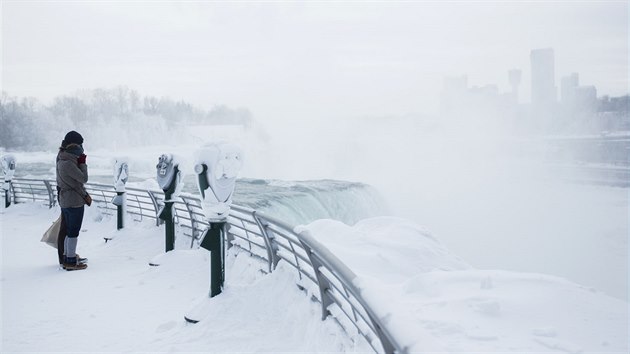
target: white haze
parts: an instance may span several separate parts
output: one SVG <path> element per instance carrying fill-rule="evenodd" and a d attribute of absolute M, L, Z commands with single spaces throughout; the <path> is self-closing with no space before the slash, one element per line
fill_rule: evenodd
<path fill-rule="evenodd" d="M 556 54 L 556 77 L 580 71 L 581 83 L 597 85 L 599 94 L 623 95 L 628 91 L 627 2 L 511 2 L 287 3 L 133 2 L 29 2 L 3 1 L 3 89 L 16 96 L 34 96 L 45 100 L 80 88 L 111 87 L 121 83 L 148 95 L 182 98 L 206 108 L 218 103 L 250 108 L 257 123 L 244 133 L 229 136 L 243 145 L 246 159 L 243 177 L 293 180 L 330 178 L 366 182 L 376 187 L 387 200 L 392 214 L 412 219 L 442 238 L 453 251 L 477 267 L 553 273 L 625 298 L 628 284 L 628 190 L 567 184 L 548 172 L 544 164 L 546 149 L 540 142 L 507 134 L 503 126 L 465 116 L 466 127 L 445 128 L 435 116 L 443 76 L 468 74 L 471 85 L 498 84 L 501 92 L 507 91 L 507 70 L 516 67 L 523 70 L 522 100 L 529 100 L 529 50 L 553 46 Z M 180 140 L 168 141 L 161 129 L 153 160 L 150 146 L 129 148 L 117 137 L 115 129 L 84 132 L 89 162 L 100 156 L 105 162 L 104 149 L 139 161 L 150 171 L 164 147 L 184 156 L 205 137 L 191 138 L 185 147 Z M 614 269 L 615 279 L 601 279 L 602 269 Z M 153 142 L 145 134 L 142 146 Z M 209 128 L 208 139 L 218 138 Z M 157 127 L 147 122 L 147 132 Z"/>
<path fill-rule="evenodd" d="M 126 85 L 146 95 L 183 99 L 207 110 L 215 104 L 249 108 L 259 118 L 269 116 L 303 120 L 307 113 L 318 119 L 326 115 L 354 116 L 371 114 L 382 115 L 435 111 L 443 77 L 468 74 L 470 85 L 497 84 L 502 91 L 508 90 L 507 69 L 518 68 L 524 71 L 520 93 L 525 101 L 529 100 L 529 53 L 532 49 L 554 47 L 556 55 L 556 78 L 579 71 L 582 84 L 597 86 L 599 94 L 624 95 L 628 88 L 628 70 L 627 2 L 601 1 L 558 1 L 544 2 L 500 1 L 336 2 L 217 2 L 203 1 L 181 2 L 155 1 L 10 1 L 2 1 L 2 88 L 15 97 L 35 96 L 46 102 L 56 96 L 80 89 Z"/>
<path fill-rule="evenodd" d="M 112 158 L 123 156 L 129 159 L 131 177 L 150 178 L 154 176 L 158 156 L 163 153 L 173 153 L 181 157 L 183 174 L 191 174 L 194 151 L 206 141 L 228 140 L 239 144 L 244 149 L 245 165 L 240 177 L 291 180 L 336 179 L 364 182 L 374 186 L 384 196 L 390 215 L 408 218 L 429 229 L 455 253 L 478 268 L 539 272 L 562 276 L 582 284 L 595 287 L 620 298 L 627 297 L 627 278 L 628 193 L 624 188 L 575 184 L 563 180 L 550 169 L 545 156 L 550 152 L 540 140 L 500 134 L 498 129 L 483 131 L 456 131 L 443 129 L 436 120 L 420 116 L 374 118 L 277 121 L 263 125 L 255 124 L 247 129 L 237 126 L 193 126 L 182 129 L 187 137 L 170 141 L 161 139 L 151 143 L 148 135 L 141 147 L 134 141 L 116 141 L 115 145 L 95 146 L 92 139 L 107 132 L 84 132 L 91 175 L 111 175 Z M 54 155 L 51 151 L 33 160 L 26 154 L 17 154 L 19 160 L 25 163 L 52 159 Z M 144 184 L 155 189 L 155 184 Z"/>
<path fill-rule="evenodd" d="M 335 178 L 365 182 L 377 187 L 388 202 L 392 214 L 412 219 L 438 235 L 456 253 L 479 268 L 542 272 L 563 276 L 583 284 L 596 287 L 623 298 L 627 296 L 628 276 L 627 266 L 628 204 L 627 190 L 621 188 L 570 184 L 553 173 L 546 161 L 547 149 L 542 141 L 479 131 L 457 132 L 437 128 L 429 118 L 407 116 L 307 124 L 281 122 L 269 129 L 272 135 L 267 144 L 255 144 L 247 161 L 256 176 L 289 179 Z M 614 269 L 614 279 L 600 275 Z"/>

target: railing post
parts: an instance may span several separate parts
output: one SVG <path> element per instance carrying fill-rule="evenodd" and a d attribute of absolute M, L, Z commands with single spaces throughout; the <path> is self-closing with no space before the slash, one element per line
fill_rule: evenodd
<path fill-rule="evenodd" d="M 154 209 L 156 222 L 156 226 L 159 226 L 161 222 L 161 218 L 160 220 L 159 215 L 160 206 L 158 200 L 155 196 L 153 192 L 149 190 L 146 191 L 150 198 L 152 202 Z"/>
<path fill-rule="evenodd" d="M 268 223 L 263 221 L 256 215 L 256 211 L 252 211 L 252 216 L 259 228 L 264 239 L 267 251 L 269 272 L 272 272 L 276 267 L 279 261 L 277 253 L 278 248 L 273 240 L 275 236 L 273 234 L 268 228 Z"/>
<path fill-rule="evenodd" d="M 328 307 L 333 304 L 334 300 L 329 296 L 327 292 L 332 287 L 329 281 L 321 272 L 319 268 L 323 266 L 322 264 L 315 255 L 310 247 L 301 240 L 299 240 L 308 256 L 317 280 L 318 286 L 320 293 L 321 302 L 322 310 L 322 320 L 325 320 L 330 314 Z"/>
<path fill-rule="evenodd" d="M 31 184 L 29 184 L 30 194 L 33 202 L 37 201 L 36 200 L 36 198 L 35 191 L 33 189 L 33 185 Z M 15 199 L 16 205 L 17 203 L 17 199 Z"/>
<path fill-rule="evenodd" d="M 189 214 L 191 222 L 191 248 L 193 247 L 195 239 L 197 239 L 198 230 L 196 226 L 197 224 L 191 204 L 187 197 L 180 196 L 181 200 L 182 199 Z"/>
<path fill-rule="evenodd" d="M 49 198 L 49 208 L 53 208 L 56 203 L 52 186 L 49 180 L 43 180 L 43 182 L 45 185 L 47 189 Z"/>
<path fill-rule="evenodd" d="M 231 224 L 227 223 L 226 224 L 225 228 L 226 246 L 228 250 L 233 246 L 234 237 L 232 233 L 230 233 Z"/>
<path fill-rule="evenodd" d="M 389 354 L 393 354 L 397 352 L 395 347 L 378 324 L 379 322 L 374 319 L 370 313 L 367 314 L 374 327 L 377 335 L 380 341 L 383 348 L 384 352 Z M 406 353 L 406 349 L 402 349 L 402 353 Z"/>

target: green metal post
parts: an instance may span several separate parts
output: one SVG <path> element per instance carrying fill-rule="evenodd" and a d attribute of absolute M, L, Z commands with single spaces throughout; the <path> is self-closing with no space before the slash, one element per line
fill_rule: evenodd
<path fill-rule="evenodd" d="M 165 205 L 162 211 L 159 216 L 159 218 L 165 221 L 165 250 L 166 252 L 170 251 L 174 249 L 175 235 L 174 223 L 173 216 L 173 202 L 167 200 L 171 199 L 172 193 L 165 193 Z"/>
<path fill-rule="evenodd" d="M 210 251 L 211 255 L 210 262 L 210 290 L 209 297 L 213 297 L 221 293 L 224 285 L 225 275 L 224 235 L 225 223 L 223 222 L 219 222 L 217 223 L 210 223 L 210 228 L 207 230 L 200 246 Z"/>
<path fill-rule="evenodd" d="M 179 169 L 176 164 L 173 168 L 172 178 L 166 188 L 162 187 L 165 194 L 164 207 L 159 215 L 159 218 L 165 221 L 165 251 L 168 252 L 174 250 L 175 236 L 174 213 L 174 206 L 173 195 L 179 182 Z"/>
<path fill-rule="evenodd" d="M 8 208 L 11 204 L 10 197 L 10 193 L 9 189 L 5 189 L 5 208 Z"/>
<path fill-rule="evenodd" d="M 175 227 L 172 212 L 173 204 L 172 202 L 170 203 L 166 203 L 171 205 L 168 207 L 170 211 L 170 216 L 167 221 L 166 219 L 165 228 L 165 250 L 166 252 L 174 250 L 175 236 Z"/>
<path fill-rule="evenodd" d="M 2 173 L 2 178 L 3 182 L 2 188 L 5 189 L 5 208 L 8 208 L 11 204 L 10 191 L 12 187 L 11 185 L 11 181 L 14 175 L 16 167 L 16 160 L 14 156 L 10 154 L 2 156 L 0 160 L 0 165 Z"/>
<path fill-rule="evenodd" d="M 123 203 L 119 205 L 117 205 L 117 230 L 123 229 L 124 225 L 123 221 L 124 215 Z M 125 197 L 125 195 L 124 197 L 125 192 L 117 192 L 117 194 L 123 201 Z"/>
<path fill-rule="evenodd" d="M 5 192 L 5 208 L 8 208 L 11 204 L 11 200 L 10 191 L 12 187 L 11 182 L 11 180 L 7 180 L 5 179 L 3 184 L 2 186 Z"/>

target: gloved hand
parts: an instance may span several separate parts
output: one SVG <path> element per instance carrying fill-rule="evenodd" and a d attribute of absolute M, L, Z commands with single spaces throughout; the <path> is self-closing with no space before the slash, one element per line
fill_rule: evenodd
<path fill-rule="evenodd" d="M 81 164 L 86 164 L 86 158 L 87 158 L 86 154 L 81 154 L 78 158 L 78 162 L 79 166 Z"/>

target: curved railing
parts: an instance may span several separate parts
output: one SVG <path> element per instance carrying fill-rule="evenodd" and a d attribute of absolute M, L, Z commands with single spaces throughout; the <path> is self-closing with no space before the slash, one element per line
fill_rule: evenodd
<path fill-rule="evenodd" d="M 233 205 L 228 220 L 227 247 L 238 247 L 264 262 L 264 272 L 274 272 L 279 261 L 284 261 L 298 272 L 299 278 L 297 286 L 311 295 L 312 299 L 320 303 L 322 311 L 322 319 L 332 316 L 347 332 L 361 335 L 376 353 L 406 353 L 407 351 L 387 328 L 369 304 L 362 296 L 361 291 L 355 284 L 356 275 L 340 260 L 306 231 L 296 232 L 293 227 L 280 220 L 243 206 Z M 175 222 L 182 228 L 183 234 L 191 238 L 190 248 L 198 245 L 200 237 L 209 225 L 203 218 L 199 196 L 188 194 L 180 194 L 174 205 Z M 21 178 L 12 180 L 10 188 L 10 195 L 12 203 L 40 202 L 51 207 L 56 205 L 56 182 L 51 180 L 25 179 Z M 164 199 L 164 192 L 132 188 L 126 188 L 126 211 L 135 220 L 153 219 L 158 226 L 161 222 L 157 215 Z M 103 184 L 87 183 L 86 188 L 93 198 L 93 204 L 107 214 L 115 214 L 117 207 L 110 202 L 116 194 L 114 187 Z"/>

